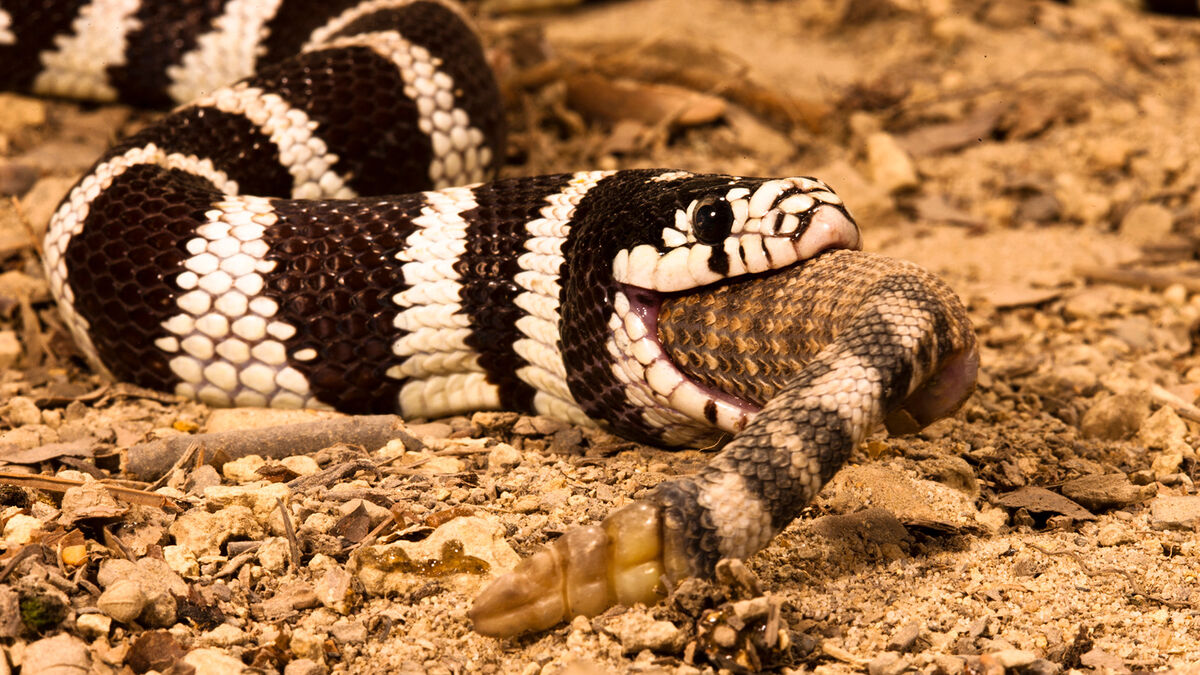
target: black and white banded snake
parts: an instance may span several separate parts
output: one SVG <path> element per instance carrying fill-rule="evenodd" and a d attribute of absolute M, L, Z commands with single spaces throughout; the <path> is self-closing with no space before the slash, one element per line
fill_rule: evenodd
<path fill-rule="evenodd" d="M 53 217 L 44 239 L 45 274 L 76 342 L 97 368 L 117 378 L 223 405 L 307 406 L 430 417 L 495 408 L 541 413 L 658 445 L 705 445 L 728 433 L 735 436 L 700 474 L 669 481 L 596 526 L 573 530 L 484 591 L 470 614 L 477 631 L 497 636 L 543 629 L 575 614 L 593 615 L 613 604 L 655 600 L 683 577 L 709 574 L 719 558 L 751 556 L 792 520 L 867 434 L 894 413 L 920 425 L 955 411 L 972 390 L 978 356 L 964 309 L 943 283 L 911 265 L 856 252 L 860 236 L 838 196 L 811 178 L 760 179 L 660 170 L 593 171 L 473 184 L 493 176 L 504 154 L 498 89 L 476 37 L 459 8 L 442 0 L 67 0 L 2 2 L 0 9 L 0 87 L 53 96 L 185 105 L 111 149 L 73 189 Z M 754 346 L 770 342 L 792 365 L 767 377 Z M 745 335 L 709 340 L 713 311 Z"/>

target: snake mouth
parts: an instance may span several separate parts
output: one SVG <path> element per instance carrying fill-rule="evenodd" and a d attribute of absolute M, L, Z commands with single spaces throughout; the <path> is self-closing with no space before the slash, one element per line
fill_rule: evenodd
<path fill-rule="evenodd" d="M 615 304 L 616 311 L 612 326 L 616 341 L 614 355 L 618 360 L 618 374 L 625 373 L 631 382 L 641 381 L 649 391 L 642 392 L 653 400 L 637 401 L 643 405 L 655 405 L 668 407 L 698 421 L 704 421 L 725 431 L 735 433 L 741 430 L 759 410 L 760 406 L 694 380 L 680 369 L 666 352 L 659 337 L 658 321 L 665 294 L 633 286 L 621 285 Z"/>
<path fill-rule="evenodd" d="M 707 292 L 719 287 L 777 275 L 797 267 L 829 250 L 860 248 L 861 242 L 857 225 L 838 207 L 825 203 L 813 209 L 804 228 L 786 235 L 762 238 L 763 246 L 760 257 L 753 247 L 740 246 L 738 255 L 729 258 L 741 262 L 741 267 L 731 265 L 728 276 L 718 281 L 676 290 L 677 284 L 686 275 L 683 270 L 675 270 L 661 258 L 653 271 L 639 270 L 618 277 L 645 278 L 668 282 L 655 289 L 619 281 L 610 326 L 614 339 L 608 345 L 615 360 L 617 377 L 626 385 L 631 402 L 650 410 L 658 409 L 658 424 L 666 425 L 679 414 L 730 433 L 740 432 L 761 408 L 762 403 L 723 390 L 688 374 L 667 352 L 660 338 L 659 319 L 663 303 L 673 298 Z M 702 344 L 708 337 L 698 328 L 689 339 Z M 771 228 L 776 228 L 779 214 L 773 211 L 767 215 L 773 215 Z"/>

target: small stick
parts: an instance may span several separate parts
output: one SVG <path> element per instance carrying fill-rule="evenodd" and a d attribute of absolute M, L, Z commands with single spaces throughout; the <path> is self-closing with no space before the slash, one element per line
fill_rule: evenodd
<path fill-rule="evenodd" d="M 85 485 L 83 481 L 50 476 L 0 471 L 0 485 L 11 485 L 54 492 L 64 492 L 71 488 Z M 130 503 L 154 507 L 166 510 L 183 511 L 175 501 L 166 496 L 152 492 L 112 484 L 108 482 L 100 482 L 101 487 L 105 488 L 114 498 Z"/>
<path fill-rule="evenodd" d="M 0 582 L 3 582 L 23 560 L 35 552 L 38 548 L 38 544 L 32 543 L 23 546 L 8 562 L 0 572 Z"/>
<path fill-rule="evenodd" d="M 1151 398 L 1160 404 L 1169 406 L 1175 410 L 1180 416 L 1193 421 L 1200 422 L 1200 408 L 1173 393 L 1159 385 L 1152 385 L 1150 389 Z"/>
<path fill-rule="evenodd" d="M 220 462 L 253 454 L 276 459 L 314 452 L 341 442 L 361 446 L 368 452 L 376 450 L 397 437 L 416 444 L 399 415 L 371 415 L 340 417 L 305 423 L 173 437 L 135 445 L 123 452 L 123 468 L 140 480 L 149 482 L 157 479 L 169 470 L 194 442 L 199 445 L 209 464 L 219 466 Z"/>
<path fill-rule="evenodd" d="M 200 444 L 194 442 L 189 445 L 187 449 L 172 466 L 168 471 L 164 472 L 162 476 L 148 487 L 150 491 L 163 487 L 175 471 L 180 469 L 195 457 L 200 449 Z"/>
<path fill-rule="evenodd" d="M 298 571 L 300 567 L 301 554 L 299 546 L 290 516 L 287 511 L 283 501 L 277 498 L 278 507 L 280 511 L 284 527 L 285 533 L 289 543 L 289 551 L 293 571 Z"/>
<path fill-rule="evenodd" d="M 243 566 L 254 558 L 255 551 L 246 551 L 236 555 L 228 560 L 213 576 L 219 578 L 230 577 L 237 573 Z"/>
<path fill-rule="evenodd" d="M 1164 289 L 1175 284 L 1183 285 L 1190 294 L 1200 292 L 1200 277 L 1188 274 L 1149 270 L 1145 269 L 1123 269 L 1088 266 L 1079 266 L 1075 268 L 1075 273 L 1090 281 L 1112 283 L 1125 286 L 1138 287 L 1149 287 L 1155 289 Z"/>

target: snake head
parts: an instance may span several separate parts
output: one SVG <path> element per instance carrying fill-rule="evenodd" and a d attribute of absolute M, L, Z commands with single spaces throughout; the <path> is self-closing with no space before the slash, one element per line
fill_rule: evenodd
<path fill-rule="evenodd" d="M 861 248 L 860 232 L 839 198 L 823 181 L 805 177 L 770 179 L 649 171 L 621 173 L 622 202 L 613 203 L 605 196 L 603 183 L 592 197 L 604 201 L 603 208 L 590 209 L 586 200 L 580 206 L 581 230 L 573 230 L 573 249 L 566 251 L 568 268 L 592 270 L 584 276 L 569 278 L 564 298 L 564 352 L 572 394 L 591 418 L 606 420 L 617 433 L 662 445 L 698 445 L 710 443 L 723 433 L 739 432 L 759 408 L 758 404 L 701 384 L 685 374 L 665 352 L 658 336 L 659 309 L 666 298 L 786 269 L 833 248 Z M 595 364 L 595 353 L 608 354 L 607 363 Z M 572 261 L 587 254 L 589 262 Z"/>
<path fill-rule="evenodd" d="M 713 186 L 709 177 L 684 178 L 675 191 L 680 204 L 654 241 L 620 249 L 612 260 L 613 279 L 626 286 L 662 294 L 685 291 L 745 275 L 779 270 L 833 248 L 861 248 L 860 230 L 847 213 L 840 198 L 821 181 L 805 177 L 774 179 L 732 179 Z"/>

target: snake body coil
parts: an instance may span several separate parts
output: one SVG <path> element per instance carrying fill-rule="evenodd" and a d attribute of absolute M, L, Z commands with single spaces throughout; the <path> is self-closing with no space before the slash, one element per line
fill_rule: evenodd
<path fill-rule="evenodd" d="M 481 409 L 522 410 L 609 428 L 627 437 L 661 445 L 703 444 L 738 434 L 699 476 L 662 485 L 649 502 L 616 513 L 600 530 L 576 534 L 483 597 L 473 614 L 479 631 L 505 635 L 543 627 L 574 613 L 594 614 L 613 602 L 653 599 L 666 581 L 708 572 L 720 555 L 750 556 L 790 519 L 884 414 L 903 407 L 919 423 L 953 410 L 970 389 L 975 359 L 970 329 L 954 297 L 927 274 L 885 275 L 899 263 L 847 254 L 821 256 L 810 274 L 801 263 L 831 249 L 858 248 L 859 232 L 835 193 L 812 178 L 759 179 L 664 170 L 593 171 L 466 185 L 492 177 L 504 154 L 498 90 L 475 35 L 458 7 L 442 0 L 89 0 L 14 3 L 0 0 L 0 62 L 18 65 L 0 72 L 0 86 L 48 95 L 184 105 L 107 152 L 68 194 L 45 232 L 44 265 L 53 292 L 82 352 L 112 376 L 219 405 L 307 406 L 430 417 Z M 790 306 L 806 315 L 806 289 L 822 295 L 842 285 L 855 289 L 854 302 L 826 312 L 827 332 L 791 324 L 794 336 L 812 336 L 816 349 L 753 372 L 739 368 L 739 338 L 686 341 L 715 327 L 689 319 L 686 299 L 743 287 L 800 294 Z M 753 301 L 729 295 L 732 313 L 751 323 Z M 748 327 L 746 339 L 778 337 L 774 329 Z M 794 271 L 762 287 L 779 270 Z M 804 350 L 788 337 L 785 350 Z"/>

